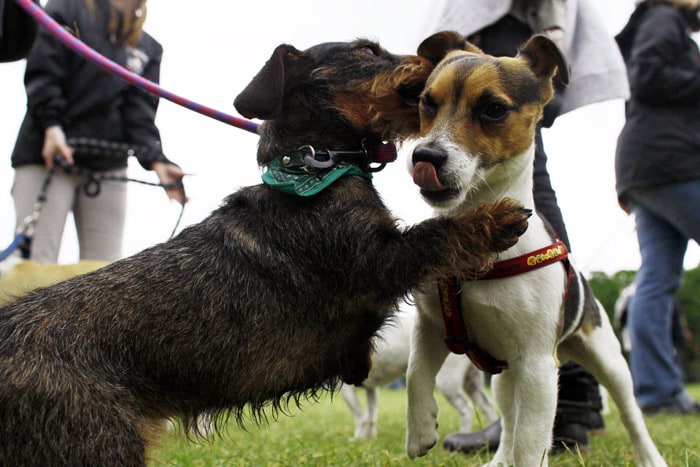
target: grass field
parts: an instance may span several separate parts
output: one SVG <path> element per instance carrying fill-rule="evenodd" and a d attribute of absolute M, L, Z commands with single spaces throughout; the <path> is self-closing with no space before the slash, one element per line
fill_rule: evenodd
<path fill-rule="evenodd" d="M 151 453 L 151 466 L 375 466 L 476 466 L 488 461 L 490 454 L 483 452 L 472 455 L 454 454 L 444 451 L 439 444 L 424 457 L 414 461 L 409 460 L 404 453 L 406 395 L 404 390 L 383 389 L 380 395 L 380 408 L 377 440 L 367 442 L 349 441 L 354 428 L 349 411 L 341 396 L 326 396 L 318 402 L 306 402 L 302 410 L 290 408 L 290 415 L 283 415 L 263 427 L 249 426 L 245 432 L 232 423 L 221 437 L 208 440 L 187 441 L 181 430 L 171 431 L 164 440 L 161 447 Z M 647 418 L 647 425 L 658 447 L 670 466 L 700 466 L 700 416 L 659 416 Z M 605 416 L 606 430 L 592 437 L 590 451 L 584 454 L 572 453 L 549 457 L 551 466 L 632 466 L 634 460 L 629 440 L 618 418 L 616 408 L 612 404 L 610 413 Z M 439 430 L 441 437 L 457 429 L 458 421 L 455 411 L 438 395 L 440 407 Z M 690 393 L 700 400 L 700 384 L 689 385 Z"/>

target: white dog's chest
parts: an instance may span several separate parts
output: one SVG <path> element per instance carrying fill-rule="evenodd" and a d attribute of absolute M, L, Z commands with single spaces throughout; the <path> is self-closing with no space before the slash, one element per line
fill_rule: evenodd
<path fill-rule="evenodd" d="M 481 281 L 463 282 L 461 286 L 460 301 L 461 309 L 469 340 L 496 358 L 506 360 L 514 358 L 523 348 L 532 348 L 534 340 L 548 348 L 547 352 L 554 348 L 560 319 L 563 289 L 562 284 L 567 278 L 562 264 L 553 264 L 544 268 L 509 278 Z M 420 313 L 428 313 L 435 326 L 444 331 L 445 326 L 442 314 L 441 302 L 436 285 L 434 293 L 416 295 L 416 302 Z"/>

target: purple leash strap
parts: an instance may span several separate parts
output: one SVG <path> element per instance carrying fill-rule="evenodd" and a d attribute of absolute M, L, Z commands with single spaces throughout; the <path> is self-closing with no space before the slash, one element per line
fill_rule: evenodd
<path fill-rule="evenodd" d="M 86 59 L 95 63 L 107 71 L 116 75 L 128 83 L 144 90 L 156 96 L 164 98 L 174 103 L 219 121 L 256 134 L 259 126 L 256 122 L 233 116 L 197 103 L 168 91 L 164 89 L 157 84 L 142 77 L 126 69 L 103 56 L 69 33 L 44 11 L 41 7 L 29 0 L 15 0 L 20 6 L 40 24 L 47 28 L 50 33 L 56 37 L 68 47 Z"/>

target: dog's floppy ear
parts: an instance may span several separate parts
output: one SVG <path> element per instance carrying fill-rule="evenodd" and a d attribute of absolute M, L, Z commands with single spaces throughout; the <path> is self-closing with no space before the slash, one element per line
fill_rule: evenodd
<path fill-rule="evenodd" d="M 454 31 L 441 31 L 430 36 L 420 43 L 416 54 L 425 58 L 435 65 L 437 65 L 450 51 L 459 50 L 477 53 L 483 53 L 480 49 L 466 40 L 464 36 Z"/>
<path fill-rule="evenodd" d="M 555 75 L 566 86 L 569 82 L 569 71 L 563 53 L 555 43 L 544 35 L 534 35 L 519 52 L 519 56 L 524 57 L 529 63 L 531 68 L 537 77 L 553 78 Z"/>
<path fill-rule="evenodd" d="M 234 105 L 237 111 L 246 118 L 257 118 L 267 120 L 275 118 L 281 114 L 286 94 L 296 80 L 300 63 L 304 61 L 302 52 L 290 45 L 283 44 L 277 47 L 268 61 L 247 86 L 234 100 Z"/>

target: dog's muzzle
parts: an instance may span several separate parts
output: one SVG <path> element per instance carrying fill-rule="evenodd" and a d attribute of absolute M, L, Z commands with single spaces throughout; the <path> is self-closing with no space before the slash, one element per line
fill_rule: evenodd
<path fill-rule="evenodd" d="M 441 181 L 438 175 L 439 170 L 447 160 L 447 155 L 441 151 L 427 145 L 417 145 L 412 154 L 413 170 L 413 180 L 415 184 L 421 188 L 421 194 L 429 200 L 438 201 L 452 198 L 458 194 L 457 190 L 448 187 Z"/>

